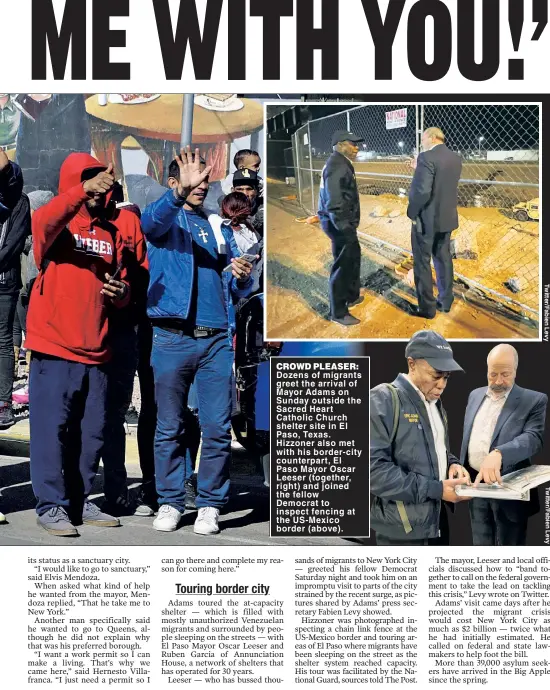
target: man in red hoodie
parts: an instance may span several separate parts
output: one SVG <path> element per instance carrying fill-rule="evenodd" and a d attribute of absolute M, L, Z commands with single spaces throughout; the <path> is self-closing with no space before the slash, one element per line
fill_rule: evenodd
<path fill-rule="evenodd" d="M 33 247 L 36 264 L 40 271 L 32 289 L 27 324 L 27 346 L 33 353 L 30 375 L 31 480 L 37 501 L 38 524 L 52 534 L 59 536 L 78 536 L 74 523 L 104 526 L 119 526 L 119 520 L 102 512 L 88 500 L 102 451 L 105 424 L 107 380 L 106 365 L 111 356 L 107 341 L 108 321 L 114 307 L 126 307 L 130 298 L 124 254 L 128 236 L 140 234 L 139 220 L 133 213 L 117 209 L 111 196 L 115 180 L 111 164 L 108 169 L 88 154 L 72 153 L 64 161 L 60 172 L 59 195 L 35 213 L 32 221 Z"/>

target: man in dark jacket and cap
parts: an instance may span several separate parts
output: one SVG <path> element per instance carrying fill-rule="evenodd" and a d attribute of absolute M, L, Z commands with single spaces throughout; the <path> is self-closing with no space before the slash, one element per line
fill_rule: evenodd
<path fill-rule="evenodd" d="M 408 365 L 408 374 L 399 374 L 392 384 L 381 384 L 370 391 L 370 419 L 371 425 L 370 456 L 371 528 L 375 530 L 377 545 L 447 545 L 449 541 L 448 520 L 442 501 L 454 503 L 468 499 L 457 495 L 454 490 L 457 484 L 469 483 L 469 475 L 457 458 L 450 453 L 447 417 L 441 403 L 441 397 L 452 372 L 463 371 L 453 357 L 452 349 L 444 338 L 434 331 L 419 331 L 413 335 L 406 347 L 405 354 Z"/>
<path fill-rule="evenodd" d="M 359 304 L 364 300 L 360 295 L 360 276 L 361 252 L 356 230 L 360 221 L 360 205 L 353 163 L 359 150 L 357 144 L 363 141 L 361 137 L 345 130 L 337 130 L 332 137 L 333 154 L 328 159 L 323 169 L 321 178 L 318 214 L 322 228 L 331 241 L 334 261 L 331 271 L 329 287 L 331 320 L 344 326 L 358 325 L 360 321 L 349 313 L 349 307 Z"/>

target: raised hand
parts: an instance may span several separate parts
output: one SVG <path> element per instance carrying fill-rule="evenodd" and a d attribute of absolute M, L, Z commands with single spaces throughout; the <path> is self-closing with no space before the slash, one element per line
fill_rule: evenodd
<path fill-rule="evenodd" d="M 193 154 L 189 145 L 186 149 L 181 149 L 180 156 L 176 156 L 176 161 L 179 168 L 179 183 L 177 189 L 179 197 L 187 197 L 192 190 L 196 188 L 207 178 L 211 171 L 211 166 L 207 166 L 201 171 L 200 152 L 198 147 Z"/>
<path fill-rule="evenodd" d="M 101 172 L 93 178 L 89 180 L 87 180 L 83 183 L 84 191 L 91 197 L 97 194 L 103 194 L 109 191 L 115 183 L 115 177 L 113 171 L 113 165 L 110 163 L 106 170 Z"/>

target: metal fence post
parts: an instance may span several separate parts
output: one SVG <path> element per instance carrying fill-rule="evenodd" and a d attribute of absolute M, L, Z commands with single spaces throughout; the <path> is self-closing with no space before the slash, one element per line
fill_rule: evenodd
<path fill-rule="evenodd" d="M 316 211 L 315 197 L 314 190 L 313 165 L 312 151 L 311 142 L 311 132 L 310 123 L 308 120 L 308 144 L 309 156 L 310 170 L 311 184 L 312 204 L 311 211 L 314 215 Z"/>
<path fill-rule="evenodd" d="M 349 109 L 346 113 L 347 117 L 347 128 L 348 132 L 351 131 L 350 120 L 350 111 Z"/>
<path fill-rule="evenodd" d="M 294 149 L 293 150 L 295 162 L 295 170 L 298 199 L 301 206 L 302 202 L 301 177 L 301 166 L 299 158 L 298 133 L 299 129 L 292 135 L 293 145 Z"/>
<path fill-rule="evenodd" d="M 415 142 L 416 154 L 420 153 L 420 138 L 419 136 L 420 130 L 419 111 L 422 106 L 416 105 L 415 108 L 416 123 L 415 128 Z"/>

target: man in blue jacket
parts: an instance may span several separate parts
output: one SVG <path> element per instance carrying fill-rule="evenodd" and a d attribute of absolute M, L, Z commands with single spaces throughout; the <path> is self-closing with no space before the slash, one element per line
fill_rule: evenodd
<path fill-rule="evenodd" d="M 450 451 L 446 414 L 440 401 L 452 371 L 464 371 L 454 359 L 452 349 L 444 338 L 434 331 L 419 331 L 413 335 L 405 350 L 409 374 L 399 374 L 392 384 L 382 384 L 372 389 L 370 399 L 370 415 L 371 427 L 370 452 L 371 528 L 375 530 L 377 545 L 447 545 L 449 538 L 447 517 L 441 501 L 454 503 L 466 499 L 455 494 L 455 485 L 469 482 L 468 473 Z"/>
<path fill-rule="evenodd" d="M 332 266 L 329 284 L 330 304 L 330 317 L 332 321 L 347 327 L 359 324 L 359 320 L 349 312 L 349 308 L 359 304 L 365 299 L 360 294 L 361 249 L 358 241 L 357 230 L 360 220 L 360 203 L 353 162 L 356 158 L 359 149 L 358 144 L 364 140 L 355 134 L 344 130 L 337 130 L 332 137 L 333 152 L 327 161 L 322 172 L 319 196 L 318 213 L 322 229 L 331 241 L 334 261 Z"/>
<path fill-rule="evenodd" d="M 234 321 L 233 300 L 248 296 L 252 286 L 250 275 L 252 265 L 241 258 L 230 228 L 223 226 L 215 232 L 202 209 L 208 191 L 210 167 L 200 160 L 199 149 L 193 155 L 189 147 L 170 165 L 168 183 L 170 188 L 161 198 L 147 207 L 142 215 L 142 228 L 147 240 L 150 271 L 147 311 L 154 328 L 151 361 L 154 373 L 158 415 L 155 439 L 155 474 L 160 509 L 153 525 L 159 531 L 176 530 L 185 510 L 185 461 L 187 400 L 191 382 L 196 383 L 202 440 L 196 503 L 199 510 L 193 530 L 199 534 L 217 534 L 219 512 L 228 499 L 231 450 L 230 427 Z"/>

